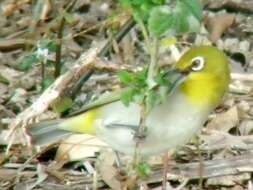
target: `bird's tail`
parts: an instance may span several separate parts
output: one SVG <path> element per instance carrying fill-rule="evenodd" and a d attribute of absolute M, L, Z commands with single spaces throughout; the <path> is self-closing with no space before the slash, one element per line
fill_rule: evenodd
<path fill-rule="evenodd" d="M 61 129 L 58 127 L 62 121 L 63 120 L 54 120 L 50 121 L 45 121 L 34 124 L 33 125 L 28 127 L 27 130 L 27 134 L 28 134 L 30 138 L 31 144 L 38 145 L 46 145 L 57 142 L 58 141 L 71 134 L 71 133 L 72 132 Z"/>

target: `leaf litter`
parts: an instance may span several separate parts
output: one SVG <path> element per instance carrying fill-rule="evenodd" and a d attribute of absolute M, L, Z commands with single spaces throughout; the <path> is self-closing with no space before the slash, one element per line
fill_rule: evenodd
<path fill-rule="evenodd" d="M 36 42 L 46 38 L 52 38 L 52 32 L 56 33 L 59 22 L 59 17 L 56 13 L 56 7 L 62 8 L 66 5 L 66 1 L 39 1 L 34 5 L 28 0 L 19 1 L 5 0 L 0 2 L 2 11 L 0 21 L 0 52 L 1 59 L 0 66 L 0 165 L 0 189 L 90 189 L 94 188 L 107 189 L 121 189 L 125 184 L 137 179 L 123 179 L 115 165 L 115 156 L 111 151 L 105 152 L 103 143 L 94 138 L 87 144 L 79 142 L 87 142 L 91 138 L 84 135 L 70 137 L 65 142 L 61 142 L 58 150 L 53 146 L 41 152 L 35 154 L 32 148 L 23 144 L 26 140 L 22 134 L 15 134 L 13 144 L 8 155 L 4 155 L 9 142 L 5 137 L 9 130 L 8 126 L 15 118 L 19 114 L 41 95 L 41 62 L 33 63 L 23 62 L 21 58 L 30 53 L 34 53 Z M 253 114 L 253 63 L 252 34 L 253 18 L 251 14 L 253 6 L 251 1 L 220 0 L 222 1 L 202 0 L 206 5 L 205 14 L 212 16 L 209 26 L 198 35 L 185 34 L 178 42 L 196 44 L 215 42 L 217 46 L 225 51 L 231 59 L 232 79 L 229 92 L 225 98 L 224 103 L 211 114 L 207 123 L 200 136 L 201 143 L 199 148 L 204 161 L 204 178 L 203 189 L 252 189 L 251 177 L 253 156 L 251 154 L 253 147 L 252 133 L 253 124 L 252 120 Z M 68 70 L 83 51 L 88 50 L 91 45 L 107 38 L 113 33 L 113 29 L 121 25 L 127 16 L 113 17 L 117 6 L 115 1 L 88 1 L 77 1 L 71 14 L 59 11 L 68 18 L 69 26 L 64 28 L 66 35 L 63 39 L 62 60 L 66 62 L 64 70 Z M 169 180 L 174 187 L 182 183 L 181 189 L 199 188 L 192 179 L 200 178 L 198 168 L 199 161 L 197 143 L 193 141 L 180 149 L 172 159 Z M 131 31 L 121 43 L 114 43 L 110 56 L 110 61 L 121 65 L 128 64 L 135 68 L 142 66 L 148 60 L 142 48 L 143 44 L 136 29 Z M 73 106 L 78 110 L 81 105 L 105 92 L 118 88 L 119 84 L 113 73 L 97 72 L 94 77 L 82 87 L 82 93 L 77 97 L 78 103 Z M 153 189 L 161 188 L 161 174 L 162 160 L 159 156 L 149 160 L 153 172 L 142 187 Z M 60 115 L 47 110 L 37 120 L 56 118 Z M 160 58 L 164 62 L 171 57 L 166 50 Z M 129 157 L 122 157 L 123 164 L 129 162 Z M 50 75 L 53 71 L 52 66 L 45 68 Z M 19 70 L 22 64 L 27 66 L 27 70 Z M 188 178 L 186 184 L 182 182 L 182 178 Z M 30 163 L 24 163 L 31 158 Z M 106 19 L 111 16 L 111 20 Z M 102 80 L 97 79 L 102 76 Z M 24 167 L 21 172 L 20 167 Z M 196 174 L 191 176 L 189 173 Z M 217 168 L 213 169 L 216 164 Z M 139 51 L 135 51 L 137 47 Z"/>

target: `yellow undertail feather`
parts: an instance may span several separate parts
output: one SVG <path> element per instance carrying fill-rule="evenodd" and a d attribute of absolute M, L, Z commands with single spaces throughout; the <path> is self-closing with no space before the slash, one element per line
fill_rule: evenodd
<path fill-rule="evenodd" d="M 74 133 L 81 133 L 95 135 L 94 121 L 98 116 L 98 110 L 97 112 L 94 108 L 93 110 L 87 112 L 80 115 L 64 119 L 55 120 L 49 121 L 45 121 L 38 123 L 33 124 L 32 126 L 28 126 L 27 130 L 27 134 L 30 136 L 31 142 L 32 144 L 43 146 L 41 145 L 46 145 L 57 142 L 57 141 L 61 140 Z"/>
<path fill-rule="evenodd" d="M 94 125 L 95 119 L 98 118 L 99 114 L 97 110 L 95 109 L 94 109 L 80 115 L 69 118 L 64 121 L 66 122 L 61 123 L 59 126 L 59 128 L 64 130 L 71 131 L 77 133 L 82 133 L 86 134 L 95 135 L 96 131 Z"/>

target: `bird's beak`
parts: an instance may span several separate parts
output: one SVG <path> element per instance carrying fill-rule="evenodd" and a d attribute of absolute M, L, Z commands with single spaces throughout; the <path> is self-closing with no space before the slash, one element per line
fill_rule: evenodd
<path fill-rule="evenodd" d="M 170 89 L 169 91 L 171 92 L 175 90 L 173 89 L 175 89 L 186 80 L 188 75 L 189 75 L 190 72 L 188 72 L 182 71 L 176 68 L 175 68 L 168 70 L 165 75 L 168 80 L 170 84 Z"/>

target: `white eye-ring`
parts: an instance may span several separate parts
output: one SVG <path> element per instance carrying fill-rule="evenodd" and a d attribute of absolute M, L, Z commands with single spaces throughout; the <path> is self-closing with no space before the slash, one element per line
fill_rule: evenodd
<path fill-rule="evenodd" d="M 203 57 L 199 56 L 194 58 L 193 58 L 191 62 L 192 62 L 192 68 L 191 66 L 192 71 L 199 71 L 203 69 L 205 64 L 205 59 Z"/>

